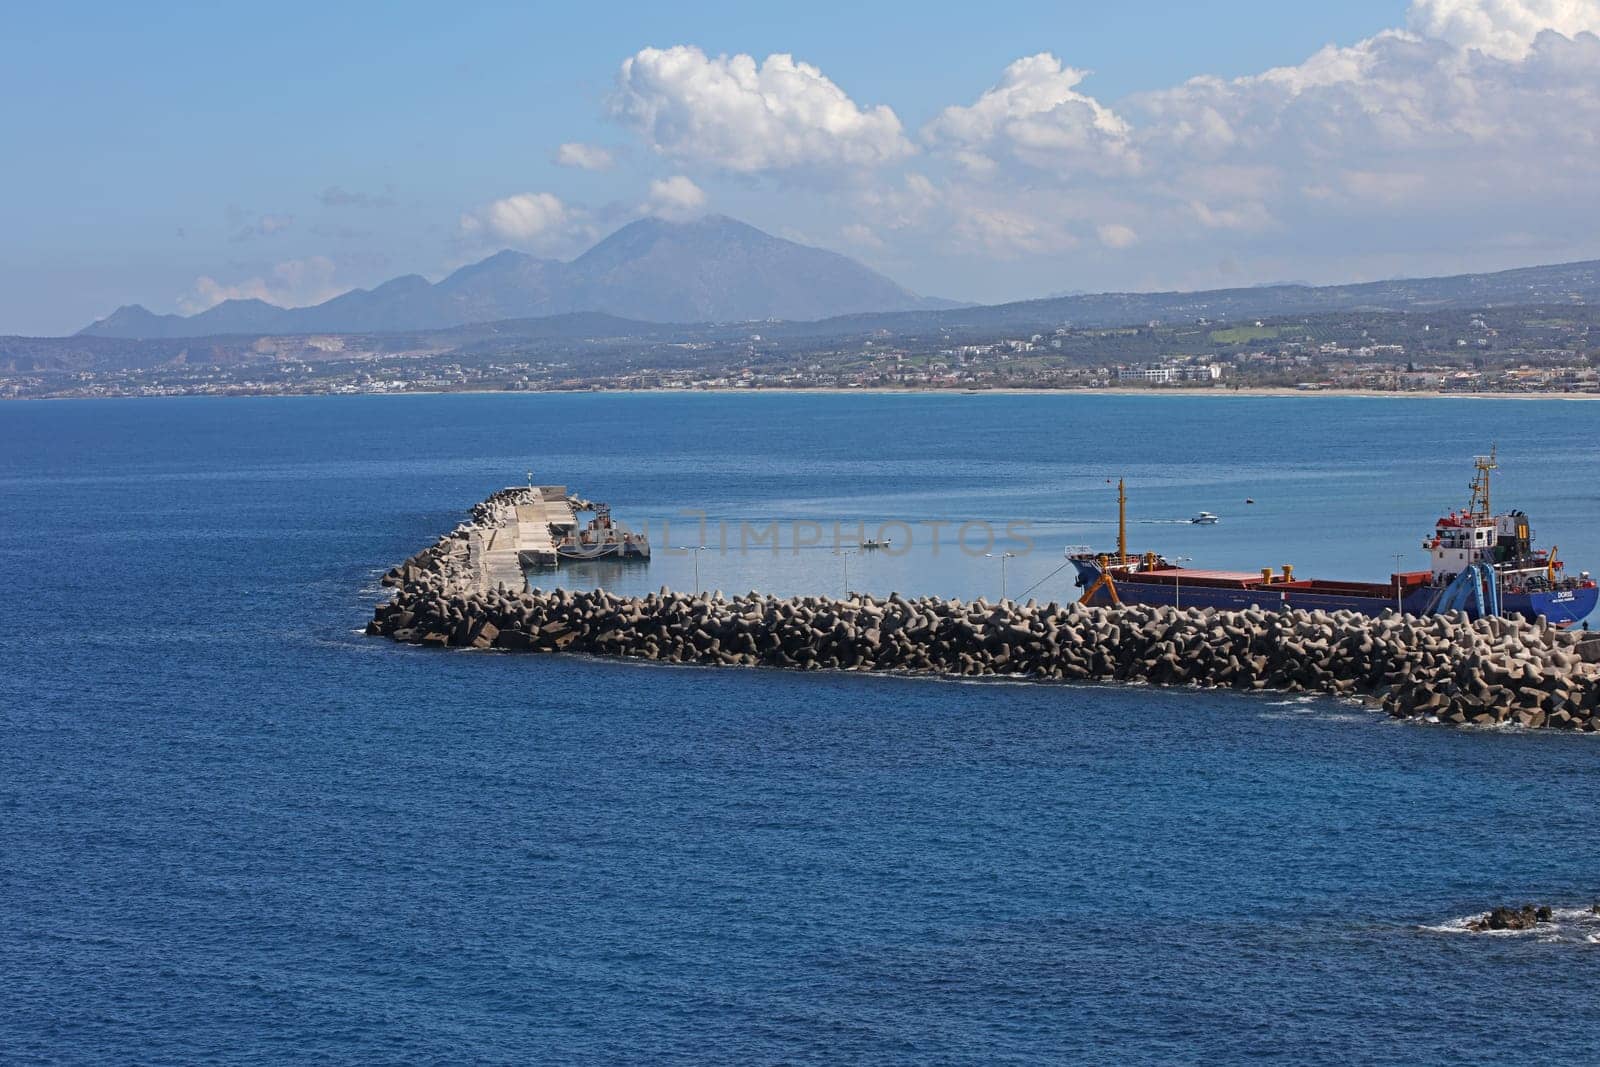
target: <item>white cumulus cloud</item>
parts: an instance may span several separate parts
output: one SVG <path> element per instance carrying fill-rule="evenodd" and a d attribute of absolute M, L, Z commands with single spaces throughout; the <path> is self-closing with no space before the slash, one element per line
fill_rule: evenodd
<path fill-rule="evenodd" d="M 1510 247 L 1543 247 L 1550 258 L 1587 258 L 1600 250 L 1600 204 L 1591 180 L 1600 166 L 1600 34 L 1600 0 L 1415 0 L 1406 27 L 1387 30 L 1350 45 L 1325 47 L 1298 63 L 1236 78 L 1204 76 L 1107 104 L 1086 92 L 1084 73 L 1046 52 L 1017 59 L 971 102 L 945 108 L 921 130 L 923 141 L 949 164 L 917 198 L 890 183 L 852 198 L 858 223 L 948 252 L 972 250 L 999 260 L 1038 257 L 1076 266 L 1086 257 L 1057 254 L 1090 241 L 1120 252 L 1118 264 L 1144 266 L 1143 282 L 1170 277 L 1177 261 L 1252 262 L 1274 275 L 1302 277 L 1401 268 L 1469 269 L 1461 254 Z"/>
<path fill-rule="evenodd" d="M 681 221 L 698 216 L 703 212 L 707 198 L 703 190 L 686 176 L 679 175 L 652 181 L 649 186 L 647 201 L 641 208 L 644 213 L 673 221 Z"/>
<path fill-rule="evenodd" d="M 860 223 L 852 223 L 841 227 L 840 236 L 848 243 L 865 248 L 876 250 L 883 249 L 885 244 L 872 228 Z"/>
<path fill-rule="evenodd" d="M 186 314 L 198 313 L 230 299 L 257 299 L 282 307 L 298 307 L 320 303 L 344 291 L 348 287 L 335 284 L 336 267 L 332 260 L 322 255 L 279 262 L 263 275 L 252 277 L 227 285 L 210 276 L 198 276 L 191 291 L 179 297 L 176 304 Z"/>
<path fill-rule="evenodd" d="M 1011 156 L 1038 167 L 1078 166 L 1099 170 L 1121 168 L 1132 162 L 1129 124 L 1109 108 L 1077 89 L 1087 72 L 1066 66 L 1054 55 L 1042 53 L 1016 60 L 1006 67 L 998 82 L 969 106 L 949 106 L 922 130 L 926 140 L 952 151 L 969 170 L 983 171 L 996 153 Z"/>
<path fill-rule="evenodd" d="M 694 46 L 679 46 L 665 49 L 645 48 L 623 62 L 607 106 L 611 117 L 638 133 L 653 150 L 680 161 L 747 174 L 840 168 L 872 168 L 899 160 L 913 152 L 895 113 L 888 106 L 861 107 L 816 67 L 779 52 L 760 62 L 745 54 L 709 56 Z"/>
<path fill-rule="evenodd" d="M 1409 27 L 1421 36 L 1446 41 L 1459 48 L 1474 48 L 1501 58 L 1520 59 L 1527 55 L 1539 33 L 1550 30 L 1571 38 L 1584 32 L 1600 34 L 1600 0 L 1414 0 L 1408 15 Z"/>
<path fill-rule="evenodd" d="M 584 212 L 567 204 L 553 194 L 546 192 L 526 192 L 496 200 L 479 209 L 462 214 L 459 221 L 461 233 L 470 240 L 507 243 L 524 247 L 549 248 L 561 245 L 588 234 Z"/>
<path fill-rule="evenodd" d="M 1197 78 L 1179 87 L 1134 98 L 1128 109 L 1139 120 L 1134 137 L 1142 152 L 1167 164 L 1165 171 L 1223 160 L 1230 166 L 1307 173 L 1349 168 L 1367 172 L 1429 166 L 1433 180 L 1453 184 L 1469 170 L 1527 171 L 1535 159 L 1543 170 L 1556 163 L 1596 163 L 1594 128 L 1600 113 L 1600 37 L 1538 36 L 1524 56 L 1514 61 L 1402 31 L 1387 31 L 1350 47 L 1324 49 L 1303 64 L 1236 79 Z"/>
<path fill-rule="evenodd" d="M 559 165 L 593 171 L 601 171 L 608 170 L 615 166 L 615 157 L 612 151 L 602 146 L 583 143 L 570 142 L 559 145 L 555 152 L 552 160 Z"/>
<path fill-rule="evenodd" d="M 1138 235 L 1134 229 L 1121 223 L 1103 223 L 1097 227 L 1097 235 L 1102 244 L 1108 247 L 1116 249 L 1128 248 L 1137 243 Z"/>

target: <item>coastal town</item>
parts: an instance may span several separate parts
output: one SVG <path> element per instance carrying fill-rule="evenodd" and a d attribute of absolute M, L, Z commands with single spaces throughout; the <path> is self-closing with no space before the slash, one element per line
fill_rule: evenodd
<path fill-rule="evenodd" d="M 147 342 L 102 342 L 96 357 L 73 361 L 15 346 L 0 362 L 0 398 L 127 396 L 373 394 L 499 391 L 880 389 L 961 391 L 998 389 L 1158 391 L 1189 390 L 1349 391 L 1420 394 L 1600 394 L 1600 316 L 1592 306 L 1539 306 L 1412 313 L 1330 313 L 1314 316 L 1147 323 L 1113 328 L 1058 325 L 995 335 L 956 329 L 900 333 L 881 328 L 837 336 L 796 336 L 782 324 L 736 324 L 612 336 L 474 339 L 468 344 L 450 336 L 343 335 L 257 338 L 205 338 L 157 349 L 127 350 Z"/>

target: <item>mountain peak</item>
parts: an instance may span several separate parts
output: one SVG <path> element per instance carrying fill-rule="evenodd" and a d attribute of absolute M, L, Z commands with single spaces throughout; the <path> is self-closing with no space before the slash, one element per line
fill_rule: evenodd
<path fill-rule="evenodd" d="M 412 274 L 366 289 L 355 289 L 313 307 L 284 309 L 256 300 L 229 300 L 194 317 L 157 316 L 140 307 L 123 308 L 86 329 L 83 333 L 130 338 L 197 336 L 234 333 L 289 334 L 418 330 L 569 313 L 598 312 L 635 320 L 671 322 L 813 319 L 860 312 L 908 310 L 934 306 L 846 256 L 779 238 L 726 215 L 707 215 L 680 221 L 648 216 L 626 224 L 568 263 L 507 249 L 456 270 L 435 284 Z"/>
<path fill-rule="evenodd" d="M 493 254 L 482 260 L 463 268 L 467 270 L 491 267 L 502 267 L 540 261 L 529 253 L 507 248 Z"/>
<path fill-rule="evenodd" d="M 182 316 L 173 315 L 157 315 L 139 303 L 121 305 L 110 314 L 92 323 L 79 332 L 78 336 L 143 337 L 161 337 L 172 322 L 183 322 Z"/>
<path fill-rule="evenodd" d="M 623 226 L 617 233 L 638 228 L 671 231 L 696 230 L 710 232 L 733 232 L 753 234 L 770 237 L 756 227 L 723 214 L 709 213 L 678 219 L 673 219 L 657 215 L 646 215 Z"/>

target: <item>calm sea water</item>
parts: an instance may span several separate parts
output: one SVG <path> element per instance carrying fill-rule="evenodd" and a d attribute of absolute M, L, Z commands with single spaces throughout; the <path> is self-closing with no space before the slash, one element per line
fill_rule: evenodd
<path fill-rule="evenodd" d="M 649 567 L 565 571 L 558 580 L 635 591 L 670 583 L 740 590 L 1000 593 L 1070 598 L 1060 549 L 1114 537 L 1113 478 L 1129 478 L 1135 543 L 1208 565 L 1366 578 L 1422 559 L 1415 547 L 1440 510 L 1464 503 L 1472 453 L 1500 443 L 1497 503 L 1522 507 L 1573 566 L 1600 569 L 1600 405 L 1550 402 L 855 396 L 535 396 L 86 402 L 0 405 L 0 581 L 8 631 L 0 652 L 0 1053 L 5 1062 L 1107 1062 L 1594 1063 L 1600 1054 L 1591 990 L 1600 966 L 1600 929 L 1569 913 L 1554 932 L 1491 938 L 1459 933 L 1460 919 L 1491 904 L 1529 900 L 1576 908 L 1600 898 L 1600 748 L 1592 737 L 1408 727 L 1328 699 L 654 667 L 567 658 L 428 652 L 359 637 L 384 569 L 434 538 L 491 489 L 525 478 L 568 483 L 659 538 Z M 837 554 L 809 534 L 834 522 L 908 523 L 904 554 Z M 720 522 L 778 523 L 780 550 L 718 551 Z M 1017 523 L 1024 536 L 994 543 L 930 540 L 932 522 Z M 1203 508 L 1224 516 L 1210 529 L 1175 522 Z"/>

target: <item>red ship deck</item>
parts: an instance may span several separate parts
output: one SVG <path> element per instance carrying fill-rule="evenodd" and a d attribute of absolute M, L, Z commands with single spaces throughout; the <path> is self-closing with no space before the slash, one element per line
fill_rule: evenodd
<path fill-rule="evenodd" d="M 1156 579 L 1163 581 L 1174 579 L 1197 582 L 1201 584 L 1246 587 L 1262 584 L 1262 575 L 1258 572 L 1238 572 L 1219 570 L 1173 568 L 1165 568 L 1139 572 L 1129 576 L 1128 580 Z"/>
<path fill-rule="evenodd" d="M 1391 576 L 1388 582 L 1363 582 L 1311 579 L 1282 580 L 1281 576 L 1275 574 L 1271 583 L 1266 582 L 1260 573 L 1170 567 L 1133 573 L 1118 579 L 1125 582 L 1167 585 L 1182 583 L 1202 586 L 1249 589 L 1269 584 L 1275 589 L 1315 591 L 1363 596 L 1394 594 L 1397 579 L 1406 590 L 1427 584 L 1431 577 L 1430 571 L 1407 572 Z"/>

